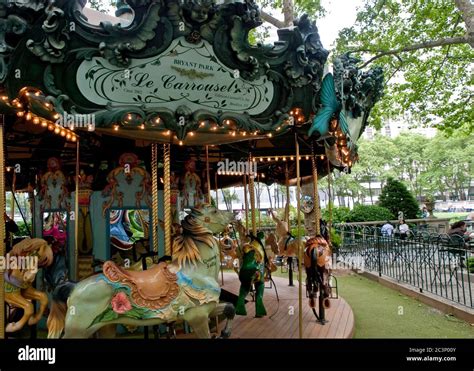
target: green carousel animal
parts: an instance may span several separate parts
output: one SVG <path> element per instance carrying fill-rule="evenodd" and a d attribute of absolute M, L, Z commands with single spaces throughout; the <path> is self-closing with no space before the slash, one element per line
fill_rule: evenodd
<path fill-rule="evenodd" d="M 209 317 L 216 317 L 223 314 L 227 317 L 227 323 L 220 336 L 229 338 L 231 330 L 231 323 L 235 313 L 233 305 L 228 303 L 218 303 L 221 290 L 218 282 L 219 268 L 219 246 L 213 234 L 221 233 L 233 218 L 231 213 L 220 211 L 209 205 L 205 205 L 198 209 L 193 209 L 182 223 L 182 233 L 174 240 L 172 263 L 162 262 L 145 271 L 131 271 L 121 268 L 109 261 L 104 264 L 102 273 L 88 278 L 80 282 L 74 287 L 70 284 L 63 287 L 58 287 L 53 296 L 53 303 L 48 320 L 49 338 L 59 338 L 64 328 L 64 338 L 88 338 L 97 332 L 101 335 L 115 335 L 115 325 L 120 324 L 131 326 L 149 326 L 186 321 L 192 328 L 198 338 L 210 338 Z"/>
<path fill-rule="evenodd" d="M 236 306 L 236 314 L 241 315 L 248 315 L 245 306 L 245 299 L 249 293 L 253 284 L 255 288 L 255 317 L 264 317 L 267 313 L 263 301 L 263 297 L 265 286 L 265 277 L 268 261 L 263 243 L 264 236 L 264 232 L 258 232 L 257 237 L 250 235 L 250 242 L 246 243 L 242 248 L 243 252 L 242 262 L 239 273 L 239 279 L 241 283 L 238 300 Z"/>

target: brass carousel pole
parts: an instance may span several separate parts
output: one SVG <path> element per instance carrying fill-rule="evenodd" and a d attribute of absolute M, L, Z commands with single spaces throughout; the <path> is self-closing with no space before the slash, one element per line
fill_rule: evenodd
<path fill-rule="evenodd" d="M 286 164 L 285 175 L 286 196 L 285 214 L 285 216 L 284 214 L 285 220 L 288 226 L 290 225 L 290 215 L 289 211 L 290 199 L 289 177 L 289 171 L 288 164 Z"/>
<path fill-rule="evenodd" d="M 11 190 L 12 196 L 10 200 L 10 213 L 12 221 L 14 219 L 15 209 L 15 199 L 13 196 L 16 190 L 16 173 L 17 172 L 13 171 L 12 178 Z"/>
<path fill-rule="evenodd" d="M 16 173 L 17 172 L 13 171 L 12 178 L 13 178 L 11 186 L 11 202 L 10 209 L 11 219 L 14 220 L 15 210 L 15 201 L 16 183 Z M 9 244 L 9 246 L 13 246 L 13 234 L 10 234 L 10 237 L 8 242 Z"/>
<path fill-rule="evenodd" d="M 211 191 L 210 176 L 209 157 L 209 147 L 210 146 L 206 145 L 206 166 L 207 180 L 208 202 L 210 205 L 211 201 Z"/>
<path fill-rule="evenodd" d="M 79 188 L 80 166 L 80 140 L 78 136 L 76 143 L 76 166 L 75 170 L 76 174 L 75 191 L 75 196 L 74 219 L 74 226 L 75 230 L 74 237 L 74 256 L 75 278 L 77 282 L 79 279 L 79 264 L 78 260 L 79 250 Z"/>
<path fill-rule="evenodd" d="M 254 179 L 254 175 L 252 172 L 249 176 L 249 189 L 250 201 L 251 215 L 252 233 L 255 237 L 257 233 L 256 223 L 255 206 L 255 192 Z M 250 154 L 250 162 L 252 162 L 252 157 Z"/>
<path fill-rule="evenodd" d="M 314 211 L 315 221 L 315 234 L 318 235 L 321 233 L 320 226 L 321 215 L 319 195 L 318 188 L 318 176 L 317 165 L 314 150 L 314 143 L 312 143 L 311 150 L 312 154 L 311 158 L 312 164 L 313 188 Z"/>
<path fill-rule="evenodd" d="M 4 145 L 4 135 L 3 131 L 4 127 L 4 115 L 0 115 L 0 257 L 4 258 L 5 252 L 5 240 L 6 236 L 5 223 L 4 213 L 5 207 L 5 182 Z M 4 279 L 4 271 L 3 266 L 0 270 L 0 339 L 5 339 L 5 302 Z"/>
<path fill-rule="evenodd" d="M 260 200 L 261 196 L 260 185 L 260 174 L 257 174 L 257 185 L 258 193 L 257 191 L 258 196 L 256 202 L 257 202 L 258 218 L 258 228 L 260 231 L 261 225 L 261 219 Z"/>
<path fill-rule="evenodd" d="M 332 200 L 331 181 L 331 175 L 330 160 L 328 156 L 327 159 L 327 169 L 328 175 L 327 173 L 328 181 L 328 209 L 329 213 L 328 228 L 329 233 L 330 233 L 332 226 L 332 216 L 333 218 L 332 211 Z"/>
<path fill-rule="evenodd" d="M 301 224 L 300 209 L 300 197 L 301 193 L 300 174 L 300 155 L 298 137 L 296 133 L 295 136 L 296 158 L 296 166 L 297 188 L 297 229 L 298 229 L 296 238 L 300 239 L 300 228 Z M 303 316 L 302 305 L 302 268 L 303 252 L 301 247 L 298 242 L 298 270 L 299 292 L 299 338 L 303 338 L 303 325 L 302 320 Z"/>
<path fill-rule="evenodd" d="M 163 178 L 164 186 L 164 221 L 165 229 L 164 233 L 165 237 L 165 255 L 172 256 L 171 246 L 172 248 L 171 233 L 171 195 L 170 174 L 171 170 L 170 159 L 170 144 L 167 143 L 163 145 L 164 159 L 164 180 Z"/>
<path fill-rule="evenodd" d="M 151 146 L 152 157 L 151 160 L 152 182 L 152 238 L 152 244 L 154 252 L 158 252 L 158 246 L 159 244 L 158 239 L 159 211 L 158 188 L 159 181 L 158 172 L 158 144 L 154 142 Z"/>
<path fill-rule="evenodd" d="M 245 174 L 243 175 L 244 193 L 245 219 L 245 226 L 247 231 L 249 227 L 248 208 L 248 200 L 247 187 L 248 189 L 247 182 L 247 175 Z"/>
<path fill-rule="evenodd" d="M 215 185 L 216 203 L 216 208 L 219 209 L 218 194 L 218 175 L 216 171 L 215 173 Z M 220 265 L 221 277 L 221 284 L 224 285 L 224 274 L 222 265 L 222 261 Z M 219 238 L 219 247 L 221 240 L 219 236 Z"/>

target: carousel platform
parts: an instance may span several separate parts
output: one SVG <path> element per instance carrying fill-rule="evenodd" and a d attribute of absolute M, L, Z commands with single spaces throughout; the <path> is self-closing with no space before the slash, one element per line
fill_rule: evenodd
<path fill-rule="evenodd" d="M 248 316 L 236 316 L 233 322 L 232 338 L 267 338 L 282 339 L 299 338 L 298 305 L 298 281 L 295 279 L 293 288 L 288 286 L 288 278 L 272 277 L 278 289 L 279 304 L 277 300 L 275 289 L 267 283 L 264 296 L 264 301 L 268 315 L 263 318 L 255 318 L 255 305 L 249 295 L 246 307 Z M 347 302 L 341 297 L 331 300 L 331 306 L 326 312 L 326 318 L 328 322 L 324 325 L 319 324 L 308 304 L 308 300 L 303 291 L 303 338 L 323 339 L 328 338 L 352 338 L 354 331 L 354 316 L 351 308 Z M 231 294 L 238 295 L 240 284 L 236 273 L 225 273 L 222 289 Z"/>

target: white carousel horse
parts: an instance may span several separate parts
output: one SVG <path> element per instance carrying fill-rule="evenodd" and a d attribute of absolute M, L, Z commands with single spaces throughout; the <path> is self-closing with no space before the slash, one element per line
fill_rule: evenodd
<path fill-rule="evenodd" d="M 220 287 L 218 282 L 219 268 L 219 248 L 213 234 L 222 232 L 232 219 L 232 213 L 220 211 L 210 205 L 206 205 L 192 211 L 182 223 L 182 234 L 174 240 L 172 263 L 162 262 L 145 271 L 139 272 L 126 270 L 117 266 L 112 262 L 106 262 L 103 267 L 103 273 L 88 278 L 80 282 L 74 287 L 58 287 L 48 321 L 49 338 L 59 338 L 64 328 L 64 338 L 87 338 L 101 330 L 106 331 L 118 324 L 133 326 L 150 326 L 175 322 L 187 321 L 198 338 L 210 338 L 209 318 L 224 314 L 228 321 L 220 336 L 229 338 L 231 330 L 231 323 L 235 313 L 233 305 L 228 303 L 219 303 Z M 66 305 L 65 300 L 72 288 Z"/>

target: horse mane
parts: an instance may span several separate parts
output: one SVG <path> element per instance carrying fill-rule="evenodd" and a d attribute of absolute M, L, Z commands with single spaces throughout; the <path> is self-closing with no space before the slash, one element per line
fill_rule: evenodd
<path fill-rule="evenodd" d="M 37 251 L 45 244 L 48 244 L 45 240 L 37 238 L 26 238 L 13 246 L 13 247 L 9 254 L 12 256 L 22 256 L 29 255 Z"/>
<path fill-rule="evenodd" d="M 191 264 L 195 264 L 198 262 L 202 262 L 201 255 L 198 247 L 196 243 L 199 242 L 203 243 L 211 249 L 216 243 L 216 242 L 211 231 L 200 224 L 196 218 L 191 215 L 188 215 L 181 224 L 183 230 L 181 235 L 177 236 L 174 240 L 173 247 L 173 261 L 177 261 L 179 267 L 188 262 Z"/>

